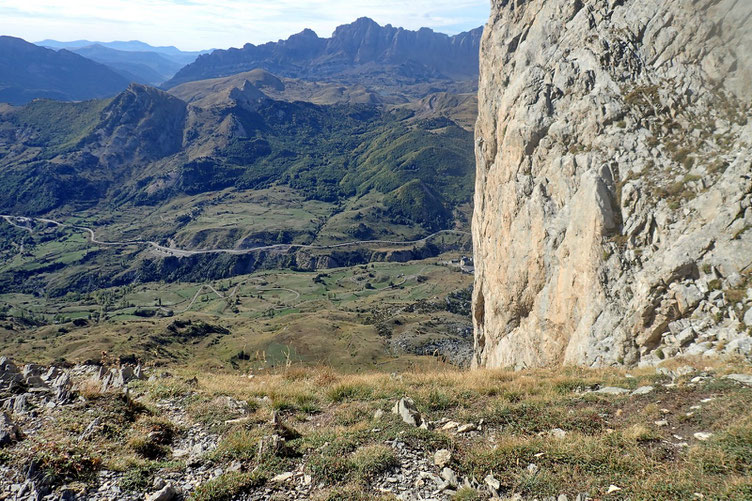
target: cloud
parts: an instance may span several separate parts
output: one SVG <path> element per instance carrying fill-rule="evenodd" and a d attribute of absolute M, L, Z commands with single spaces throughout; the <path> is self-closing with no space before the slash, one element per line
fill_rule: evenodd
<path fill-rule="evenodd" d="M 84 39 L 106 41 L 117 39 L 139 39 L 157 45 L 176 45 L 184 49 L 222 48 L 242 45 L 247 42 L 260 43 L 284 38 L 307 27 L 313 29 L 321 36 L 329 36 L 336 26 L 351 22 L 360 16 L 368 16 L 380 23 L 415 29 L 426 26 L 442 32 L 453 33 L 479 26 L 485 22 L 489 9 L 489 0 L 191 0 L 70 0 L 64 3 L 57 0 L 4 0 L 0 6 L 0 31 L 4 34 L 19 36 L 31 41 L 52 38 L 62 40 Z"/>

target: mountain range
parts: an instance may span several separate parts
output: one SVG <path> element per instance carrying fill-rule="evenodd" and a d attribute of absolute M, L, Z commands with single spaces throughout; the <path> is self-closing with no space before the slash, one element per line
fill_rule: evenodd
<path fill-rule="evenodd" d="M 44 40 L 35 44 L 37 45 L 58 50 L 65 49 L 106 65 L 110 67 L 132 82 L 154 85 L 158 85 L 170 79 L 179 70 L 184 66 L 191 63 L 200 55 L 212 51 L 198 51 L 186 52 L 171 46 L 165 47 L 155 47 L 139 41 L 94 42 L 86 40 L 81 40 L 69 42 L 61 42 L 53 40 Z"/>
<path fill-rule="evenodd" d="M 127 79 L 109 67 L 91 60 L 67 50 L 57 51 L 37 46 L 18 38 L 4 36 L 0 38 L 0 102 L 15 104 L 22 104 L 36 98 L 43 98 L 70 101 L 106 97 L 111 96 L 125 89 L 129 83 Z"/>
<path fill-rule="evenodd" d="M 198 57 L 196 61 L 181 69 L 164 87 L 170 88 L 185 82 L 227 76 L 258 68 L 264 69 L 280 76 L 318 81 L 334 81 L 351 84 L 361 84 L 377 89 L 392 90 L 408 86 L 436 82 L 470 82 L 470 88 L 477 84 L 479 43 L 482 32 L 480 28 L 453 36 L 437 33 L 427 28 L 411 31 L 389 25 L 381 26 L 369 18 L 361 18 L 352 23 L 338 27 L 330 38 L 321 38 L 309 28 L 285 40 L 258 45 L 248 44 L 239 49 L 218 50 Z"/>
<path fill-rule="evenodd" d="M 473 186 L 472 128 L 478 103 L 472 91 L 477 85 L 478 31 L 450 37 L 426 29 L 412 32 L 362 19 L 337 29 L 331 39 L 320 39 L 310 32 L 258 48 L 260 55 L 228 69 L 207 72 L 213 78 L 185 79 L 185 74 L 234 58 L 237 52 L 255 52 L 249 48 L 205 54 L 181 71 L 185 81 L 166 90 L 128 81 L 108 68 L 64 49 L 56 51 L 17 41 L 52 59 L 70 58 L 107 72 L 117 84 L 103 92 L 59 96 L 59 101 L 40 99 L 21 106 L 0 106 L 0 183 L 7 195 L 0 197 L 1 214 L 63 218 L 76 214 L 102 229 L 116 220 L 110 239 L 147 239 L 172 249 L 245 249 L 279 244 L 326 245 L 373 239 L 410 242 L 452 227 L 466 233 Z M 156 257 L 147 249 L 140 249 L 136 256 L 125 261 L 107 252 L 71 260 L 29 281 L 27 266 L 2 268 L 0 280 L 7 288 L 54 291 L 90 290 L 143 277 L 176 280 L 219 275 L 257 268 L 262 262 L 215 254 L 185 259 L 163 271 L 165 255 Z M 371 255 L 354 250 L 315 258 L 299 256 L 270 264 L 284 267 L 330 267 L 340 263 L 368 262 Z M 239 218 L 218 217 L 205 222 L 200 216 L 207 207 Z M 116 45 L 81 48 L 103 55 L 124 47 Z M 129 42 L 127 55 L 143 57 L 140 44 Z M 18 105 L 38 96 L 29 93 Z M 276 74 L 263 67 L 277 67 Z"/>
<path fill-rule="evenodd" d="M 0 37 L 0 101 L 22 105 L 36 97 L 72 101 L 113 96 L 132 82 L 170 88 L 189 82 L 230 76 L 261 68 L 281 77 L 317 82 L 337 83 L 350 87 L 361 86 L 382 103 L 401 104 L 442 91 L 456 94 L 473 93 L 477 87 L 478 56 L 481 28 L 450 36 L 425 28 L 415 31 L 380 25 L 368 18 L 361 18 L 352 23 L 338 27 L 330 38 L 321 38 L 309 28 L 284 40 L 258 45 L 247 44 L 239 49 L 185 52 L 171 46 L 155 47 L 139 41 L 96 42 L 85 40 L 66 42 L 43 40 L 34 45 L 17 38 Z"/>
<path fill-rule="evenodd" d="M 79 40 L 66 42 L 49 39 L 46 39 L 35 43 L 37 45 L 54 49 L 65 49 L 72 50 L 97 45 L 110 49 L 125 52 L 152 52 L 160 54 L 181 62 L 187 64 L 202 54 L 211 52 L 213 50 L 193 51 L 183 51 L 173 46 L 154 46 L 137 40 L 104 42 L 99 41 Z"/>

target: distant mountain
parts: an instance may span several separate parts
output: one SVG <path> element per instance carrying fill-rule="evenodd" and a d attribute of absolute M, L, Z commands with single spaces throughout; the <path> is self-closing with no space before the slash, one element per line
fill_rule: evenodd
<path fill-rule="evenodd" d="M 126 51 L 113 49 L 96 44 L 79 48 L 69 49 L 73 52 L 108 66 L 122 75 L 130 81 L 144 84 L 157 85 L 170 79 L 184 64 L 157 52 Z"/>
<path fill-rule="evenodd" d="M 122 41 L 104 42 L 84 40 L 65 42 L 47 39 L 36 43 L 36 45 L 54 49 L 66 49 L 71 50 L 98 45 L 110 49 L 126 52 L 151 52 L 163 55 L 169 59 L 184 65 L 191 63 L 200 55 L 209 53 L 213 50 L 191 51 L 183 51 L 173 46 L 153 46 L 140 41 Z"/>
<path fill-rule="evenodd" d="M 314 32 L 308 29 L 283 41 L 266 43 L 258 46 L 247 44 L 241 49 L 217 50 L 210 54 L 200 56 L 196 61 L 180 70 L 164 87 L 170 88 L 186 82 L 227 76 L 259 68 L 287 77 L 365 85 L 377 89 L 390 89 L 434 82 L 443 82 L 439 89 L 424 89 L 423 95 L 445 89 L 448 81 L 477 81 L 479 44 L 482 32 L 481 28 L 449 37 L 426 28 L 415 31 L 380 25 L 368 18 L 361 18 L 351 24 L 338 27 L 331 38 L 321 38 Z"/>
<path fill-rule="evenodd" d="M 128 87 L 128 80 L 108 67 L 67 50 L 56 51 L 35 45 L 14 37 L 0 36 L 0 101 L 12 104 L 24 104 L 36 98 L 47 98 L 68 101 L 75 101 L 112 96 Z"/>

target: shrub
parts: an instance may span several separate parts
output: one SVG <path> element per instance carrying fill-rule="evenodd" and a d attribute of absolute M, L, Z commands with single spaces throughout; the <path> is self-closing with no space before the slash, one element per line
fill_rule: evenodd
<path fill-rule="evenodd" d="M 76 481 L 88 482 L 94 479 L 101 465 L 101 459 L 95 456 L 86 448 L 79 445 L 66 442 L 46 442 L 35 444 L 32 448 L 32 463 L 36 465 L 47 483 L 51 485 L 59 485 L 67 482 Z"/>
<path fill-rule="evenodd" d="M 237 498 L 240 495 L 264 484 L 268 478 L 262 473 L 256 472 L 250 473 L 233 472 L 224 474 L 203 484 L 197 488 L 189 499 L 191 501 L 230 501 Z"/>

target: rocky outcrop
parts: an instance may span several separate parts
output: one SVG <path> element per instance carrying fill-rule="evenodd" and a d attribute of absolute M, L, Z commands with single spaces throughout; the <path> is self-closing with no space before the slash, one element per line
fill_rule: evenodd
<path fill-rule="evenodd" d="M 730 353 L 749 355 L 752 349 L 746 317 L 752 306 L 752 127 L 749 88 L 752 3 L 708 0 L 495 0 L 481 45 L 480 113 L 476 129 L 477 172 L 473 232 L 476 263 L 474 306 L 476 365 L 521 367 L 578 364 L 595 366 L 657 362 L 672 355 Z"/>

